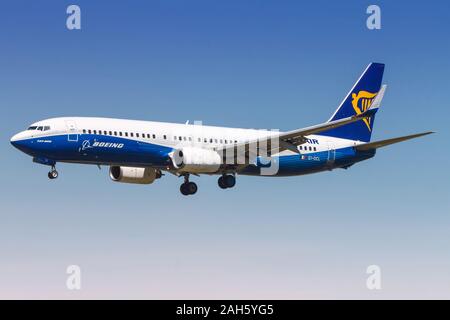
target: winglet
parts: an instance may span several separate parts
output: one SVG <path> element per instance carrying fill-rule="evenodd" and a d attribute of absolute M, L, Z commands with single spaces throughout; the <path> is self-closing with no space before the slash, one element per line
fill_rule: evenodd
<path fill-rule="evenodd" d="M 384 96 L 385 91 L 387 87 L 387 85 L 382 85 L 379 92 L 378 93 L 375 97 L 370 106 L 366 111 L 357 115 L 356 116 L 356 117 L 363 118 L 371 117 L 372 116 L 377 112 L 381 105 L 382 100 Z"/>
<path fill-rule="evenodd" d="M 378 93 L 374 99 L 372 103 L 370 108 L 368 109 L 376 109 L 380 108 L 382 100 L 384 96 L 385 91 L 387 87 L 387 85 L 382 85 Z"/>

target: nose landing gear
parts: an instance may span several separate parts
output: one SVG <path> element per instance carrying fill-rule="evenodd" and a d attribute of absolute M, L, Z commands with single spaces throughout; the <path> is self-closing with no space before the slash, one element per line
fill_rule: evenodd
<path fill-rule="evenodd" d="M 52 166 L 51 172 L 50 170 L 48 173 L 48 178 L 51 179 L 56 179 L 58 176 L 58 172 L 55 168 L 55 166 Z"/>

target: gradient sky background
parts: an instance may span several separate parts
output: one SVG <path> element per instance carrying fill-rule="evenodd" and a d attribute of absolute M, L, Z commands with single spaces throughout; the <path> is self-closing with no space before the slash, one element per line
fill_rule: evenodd
<path fill-rule="evenodd" d="M 3 114 L 1 121 L 0 298 L 262 298 L 291 299 L 314 298 L 450 298 L 449 112 L 450 98 L 450 5 L 448 1 L 415 2 L 407 1 L 197 1 L 58 1 L 2 1 L 0 16 L 0 103 Z M 373 139 L 381 139 L 434 129 L 437 134 L 380 150 L 375 158 L 348 169 L 301 177 L 279 178 L 238 177 L 236 188 L 223 191 L 217 187 L 216 177 L 193 178 L 200 185 L 197 195 L 185 198 L 178 191 L 181 180 L 170 175 L 148 186 L 111 183 L 106 167 L 59 164 L 60 177 L 54 181 L 47 180 L 48 167 L 32 163 L 31 158 L 10 146 L 9 138 L 36 120 L 60 116 L 98 116 L 178 122 L 199 120 L 212 125 L 289 130 L 326 121 L 368 63 L 373 61 L 386 63 L 384 82 L 389 84 L 384 103 L 376 119 Z M 370 32 L 366 27 L 366 7 L 375 2 L 382 9 L 382 30 Z M 65 287 L 67 265 L 76 264 L 82 268 L 82 291 L 69 291 Z M 82 31 L 66 30 L 66 7 L 75 2 L 82 9 Z M 366 288 L 366 268 L 375 263 L 382 269 L 382 291 L 371 291 Z"/>

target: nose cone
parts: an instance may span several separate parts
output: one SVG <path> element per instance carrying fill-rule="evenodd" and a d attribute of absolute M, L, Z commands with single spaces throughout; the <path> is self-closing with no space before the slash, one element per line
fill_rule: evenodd
<path fill-rule="evenodd" d="M 15 135 L 11 137 L 10 142 L 13 146 L 16 146 L 19 139 L 19 134 L 15 134 Z"/>
<path fill-rule="evenodd" d="M 19 132 L 21 133 L 15 134 L 12 138 L 11 136 L 10 142 L 13 146 L 19 149 L 22 147 L 23 147 L 25 137 L 23 132 Z"/>

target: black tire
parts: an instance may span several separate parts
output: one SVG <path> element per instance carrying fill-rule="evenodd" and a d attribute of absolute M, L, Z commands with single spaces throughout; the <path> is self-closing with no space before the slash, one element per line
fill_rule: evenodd
<path fill-rule="evenodd" d="M 186 186 L 186 190 L 188 191 L 188 194 L 192 195 L 196 193 L 198 189 L 197 185 L 193 182 L 188 182 Z"/>
<path fill-rule="evenodd" d="M 225 184 L 223 177 L 222 175 L 218 180 L 218 184 L 221 189 L 226 189 L 227 187 Z"/>
<path fill-rule="evenodd" d="M 227 188 L 231 188 L 235 186 L 236 180 L 234 176 L 232 175 L 227 175 L 224 177 L 224 181 Z"/>
<path fill-rule="evenodd" d="M 49 172 L 48 175 L 49 179 L 56 179 L 58 176 L 58 172 L 55 170 L 53 170 Z"/>
<path fill-rule="evenodd" d="M 187 185 L 188 184 L 184 183 L 180 185 L 180 191 L 182 194 L 186 196 L 190 194 L 189 193 L 187 189 Z"/>

